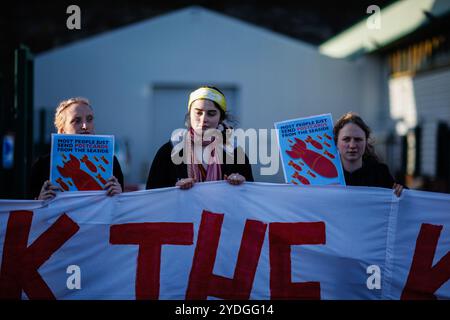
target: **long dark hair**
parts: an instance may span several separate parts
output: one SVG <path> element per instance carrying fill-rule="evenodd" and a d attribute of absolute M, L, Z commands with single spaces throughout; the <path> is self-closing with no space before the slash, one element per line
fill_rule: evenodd
<path fill-rule="evenodd" d="M 359 115 L 353 112 L 347 112 L 342 116 L 338 119 L 334 126 L 333 131 L 335 144 L 337 145 L 339 132 L 346 124 L 351 123 L 355 124 L 363 130 L 365 134 L 366 140 L 366 146 L 365 151 L 363 155 L 363 160 L 373 160 L 379 162 L 379 159 L 375 152 L 372 140 L 370 127 L 367 125 Z"/>

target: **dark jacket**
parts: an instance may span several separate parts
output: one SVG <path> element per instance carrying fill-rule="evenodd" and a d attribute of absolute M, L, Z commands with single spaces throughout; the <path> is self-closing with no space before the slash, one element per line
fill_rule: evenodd
<path fill-rule="evenodd" d="M 31 170 L 31 176 L 30 193 L 29 191 L 30 198 L 37 199 L 39 195 L 44 182 L 49 179 L 50 175 L 50 154 L 48 154 L 38 158 L 33 164 Z M 114 155 L 113 170 L 113 175 L 118 179 L 123 191 L 124 189 L 124 180 L 122 171 L 119 163 L 116 157 Z"/>
<path fill-rule="evenodd" d="M 346 184 L 350 186 L 366 186 L 373 187 L 392 188 L 395 181 L 388 168 L 385 164 L 378 162 L 374 160 L 364 160 L 362 167 L 351 173 L 344 170 L 344 173 Z"/>
<path fill-rule="evenodd" d="M 171 157 L 173 146 L 170 140 L 159 149 L 152 163 L 148 176 L 146 185 L 146 189 L 150 189 L 168 187 L 173 187 L 179 179 L 188 178 L 187 168 L 187 164 L 182 163 L 180 164 L 174 164 Z M 233 173 L 238 173 L 245 177 L 247 181 L 254 181 L 250 164 L 246 154 L 245 156 L 245 164 L 236 164 L 238 157 L 238 152 L 242 152 L 241 149 L 236 148 L 234 151 L 234 162 L 230 164 L 227 163 L 221 164 L 221 170 L 223 175 L 229 175 Z M 183 153 L 183 150 L 180 151 L 180 157 Z M 224 150 L 224 163 L 226 158 Z"/>

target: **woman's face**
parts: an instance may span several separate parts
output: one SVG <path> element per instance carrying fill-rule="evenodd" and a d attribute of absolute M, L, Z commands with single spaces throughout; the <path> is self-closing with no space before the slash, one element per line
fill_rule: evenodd
<path fill-rule="evenodd" d="M 191 126 L 196 133 L 200 134 L 208 129 L 215 129 L 218 127 L 220 120 L 220 111 L 213 102 L 209 100 L 200 99 L 195 101 L 191 104 L 190 113 L 190 122 Z"/>
<path fill-rule="evenodd" d="M 83 103 L 74 103 L 68 107 L 63 111 L 65 119 L 63 127 L 58 130 L 58 133 L 71 134 L 95 134 L 94 121 L 94 116 L 93 111 L 90 106 Z"/>
<path fill-rule="evenodd" d="M 357 125 L 353 123 L 348 123 L 339 131 L 338 136 L 337 147 L 341 156 L 342 160 L 350 162 L 362 161 L 362 157 L 365 151 L 367 143 L 365 132 Z"/>

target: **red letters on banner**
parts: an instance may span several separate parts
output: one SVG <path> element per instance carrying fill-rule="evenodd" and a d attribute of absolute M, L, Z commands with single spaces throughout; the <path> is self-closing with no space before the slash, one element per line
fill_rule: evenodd
<path fill-rule="evenodd" d="M 54 295 L 37 270 L 69 239 L 79 230 L 79 226 L 65 214 L 61 215 L 54 224 L 27 247 L 33 214 L 31 211 L 15 211 L 10 214 L 8 222 L 3 251 L 3 256 L 0 277 L 0 299 L 21 299 L 22 289 L 30 299 L 55 299 Z M 267 224 L 257 220 L 247 220 L 242 237 L 233 279 L 213 274 L 224 215 L 203 211 L 186 295 L 186 299 L 205 299 L 210 296 L 226 299 L 249 299 L 265 235 Z M 193 223 L 160 223 L 132 223 L 110 226 L 110 243 L 139 245 L 136 276 L 136 299 L 159 299 L 161 246 L 165 244 L 180 245 L 193 245 Z M 271 299 L 302 298 L 320 299 L 320 284 L 317 282 L 291 283 L 290 245 L 299 244 L 325 244 L 325 225 L 322 221 L 314 223 L 271 223 L 269 227 L 271 279 Z"/>
<path fill-rule="evenodd" d="M 446 282 L 450 279 L 450 251 L 433 266 L 433 261 L 438 242 L 443 226 L 439 225 L 426 224 L 424 223 L 421 227 L 416 243 L 415 250 L 411 267 L 406 284 L 401 295 L 401 300 L 412 299 L 436 299 L 434 292 Z"/>
<path fill-rule="evenodd" d="M 326 240 L 325 233 L 325 222 L 299 222 L 297 223 L 270 223 L 269 232 L 270 256 L 270 283 L 271 299 L 320 299 L 320 282 L 314 282 L 292 283 L 291 278 L 291 245 L 318 244 L 325 244 Z"/>
<path fill-rule="evenodd" d="M 139 245 L 138 259 L 136 277 L 136 299 L 159 299 L 161 246 L 164 244 L 181 245 L 189 245 L 193 244 L 193 223 L 167 223 L 162 222 L 158 223 L 133 223 L 111 226 L 110 231 L 110 244 L 128 244 Z"/>
<path fill-rule="evenodd" d="M 29 299 L 55 299 L 54 294 L 42 278 L 38 271 L 39 267 L 43 264 L 69 239 L 79 230 L 79 226 L 65 214 L 61 215 L 54 224 L 38 237 L 31 245 L 27 247 L 28 239 L 32 221 L 33 212 L 29 211 L 12 211 L 9 216 L 3 251 L 3 255 L 0 276 L 0 299 L 21 299 L 22 289 L 27 295 Z"/>
<path fill-rule="evenodd" d="M 216 255 L 219 242 L 224 215 L 220 214 L 203 211 L 197 242 L 186 295 L 186 299 L 203 300 L 210 296 L 218 297 L 224 299 L 249 299 L 258 263 L 267 225 L 262 222 L 254 220 L 247 220 L 245 226 L 241 242 L 233 279 L 212 274 L 216 258 Z"/>

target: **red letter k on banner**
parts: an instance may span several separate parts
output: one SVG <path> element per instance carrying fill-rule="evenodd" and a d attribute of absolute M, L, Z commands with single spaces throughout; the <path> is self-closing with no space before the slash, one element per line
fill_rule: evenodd
<path fill-rule="evenodd" d="M 33 211 L 12 211 L 9 216 L 3 251 L 3 255 L 0 276 L 0 299 L 21 299 L 22 289 L 27 295 L 29 299 L 55 299 L 54 294 L 42 278 L 38 271 L 39 267 L 43 264 L 69 239 L 79 230 L 79 226 L 65 214 L 59 217 L 56 222 L 36 239 L 31 245 L 27 247 L 28 239 L 32 221 Z"/>
<path fill-rule="evenodd" d="M 413 260 L 406 284 L 401 296 L 401 300 L 425 299 L 436 300 L 434 292 L 440 288 L 444 283 L 450 279 L 450 252 L 447 252 L 445 256 L 440 259 L 434 266 L 432 266 L 440 234 L 443 227 L 442 225 L 425 224 L 422 224 L 417 240 Z"/>

